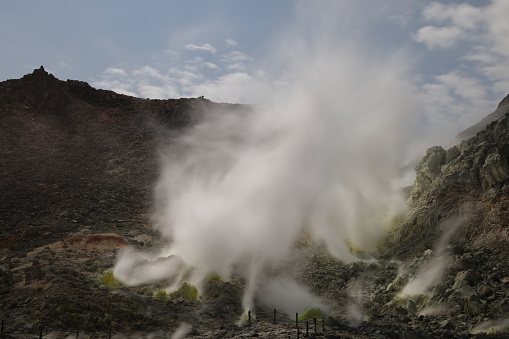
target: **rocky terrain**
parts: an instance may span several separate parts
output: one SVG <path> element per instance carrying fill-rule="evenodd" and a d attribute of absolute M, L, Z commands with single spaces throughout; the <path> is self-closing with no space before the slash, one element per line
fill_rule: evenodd
<path fill-rule="evenodd" d="M 141 249 L 158 244 L 158 233 L 151 227 L 152 190 L 158 174 L 161 149 L 211 110 L 250 111 L 248 106 L 214 103 L 204 98 L 167 100 L 139 99 L 95 89 L 81 81 L 56 79 L 41 67 L 23 78 L 0 82 L 0 318 L 3 322 L 0 337 L 13 338 L 106 338 L 177 338 L 187 336 L 198 338 L 295 338 L 306 335 L 306 321 L 309 326 L 309 337 L 342 338 L 364 338 L 509 337 L 509 319 L 509 210 L 509 116 L 509 96 L 502 101 L 492 122 L 470 138 L 447 150 L 440 147 L 430 148 L 417 166 L 415 183 L 409 190 L 409 213 L 396 218 L 389 238 L 373 259 L 346 264 L 333 260 L 321 245 L 302 238 L 295 245 L 293 259 L 274 268 L 272 274 L 291 269 L 300 281 L 333 307 L 315 328 L 312 318 L 302 319 L 297 330 L 294 315 L 286 315 L 278 310 L 276 324 L 273 318 L 273 309 L 258 300 L 250 322 L 242 314 L 241 299 L 245 282 L 240 277 L 226 283 L 218 277 L 210 277 L 199 297 L 194 294 L 192 286 L 183 286 L 175 293 L 167 295 L 163 289 L 169 282 L 137 287 L 123 286 L 111 273 L 118 250 L 130 245 Z"/>

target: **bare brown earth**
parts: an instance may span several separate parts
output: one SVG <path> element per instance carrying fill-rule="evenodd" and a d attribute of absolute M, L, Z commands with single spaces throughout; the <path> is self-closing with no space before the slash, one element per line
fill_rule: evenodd
<path fill-rule="evenodd" d="M 204 98 L 165 100 L 140 99 L 92 88 L 87 83 L 73 80 L 59 81 L 42 68 L 22 78 L 0 82 L 0 317 L 4 322 L 2 338 L 33 338 L 42 333 L 44 338 L 77 337 L 108 338 L 110 330 L 114 338 L 169 338 L 185 324 L 189 324 L 188 335 L 197 338 L 297 338 L 293 315 L 278 314 L 278 324 L 273 323 L 273 308 L 258 301 L 251 326 L 236 323 L 242 316 L 240 301 L 245 284 L 238 276 L 229 282 L 210 280 L 198 302 L 181 298 L 154 298 L 155 293 L 167 286 L 165 282 L 147 286 L 129 287 L 104 283 L 101 278 L 114 264 L 118 250 L 130 246 L 140 249 L 158 245 L 159 235 L 151 226 L 152 190 L 158 176 L 160 151 L 211 110 L 250 111 L 248 106 L 214 103 Z M 509 238 L 508 233 L 509 207 L 508 120 L 503 115 L 475 136 L 448 150 L 432 147 L 417 167 L 417 178 L 410 194 L 408 215 L 401 216 L 385 246 L 376 254 L 377 262 L 358 262 L 346 265 L 330 258 L 320 244 L 315 244 L 304 235 L 296 242 L 294 259 L 268 271 L 275 275 L 292 269 L 300 282 L 308 286 L 333 308 L 324 320 L 325 330 L 319 324 L 316 334 L 310 322 L 310 336 L 330 338 L 413 338 L 507 336 L 509 313 Z M 440 261 L 447 262 L 446 269 L 437 281 L 423 294 L 405 298 L 397 297 L 402 288 L 424 265 Z M 436 242 L 450 227 L 449 216 L 462 215 L 458 230 L 449 243 L 437 249 Z M 305 335 L 305 321 L 300 321 L 300 335 Z"/>

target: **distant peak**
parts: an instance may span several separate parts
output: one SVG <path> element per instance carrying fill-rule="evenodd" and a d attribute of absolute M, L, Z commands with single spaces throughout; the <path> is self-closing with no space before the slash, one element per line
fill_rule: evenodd
<path fill-rule="evenodd" d="M 46 71 L 42 65 L 41 64 L 40 68 L 36 69 L 35 68 L 32 74 L 36 75 L 37 74 L 41 74 L 48 75 L 47 71 Z"/>
<path fill-rule="evenodd" d="M 27 74 L 22 78 L 33 82 L 39 83 L 37 84 L 41 85 L 45 85 L 49 82 L 54 82 L 57 80 L 53 75 L 48 73 L 44 68 L 43 66 L 38 67 L 40 68 L 34 69 L 34 70 L 31 74 Z"/>

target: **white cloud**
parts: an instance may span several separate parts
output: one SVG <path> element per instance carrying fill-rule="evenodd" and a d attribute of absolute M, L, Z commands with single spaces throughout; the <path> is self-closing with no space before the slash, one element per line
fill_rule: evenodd
<path fill-rule="evenodd" d="M 244 71 L 246 67 L 245 61 L 246 62 L 250 61 L 253 59 L 251 57 L 244 53 L 238 50 L 234 50 L 229 52 L 222 55 L 222 61 L 228 64 L 227 66 L 228 70 L 233 71 Z"/>
<path fill-rule="evenodd" d="M 473 100 L 478 100 L 486 97 L 486 90 L 482 83 L 478 79 L 469 77 L 462 76 L 457 72 L 452 72 L 435 77 L 441 83 L 447 86 L 457 95 L 463 98 Z"/>
<path fill-rule="evenodd" d="M 133 91 L 133 80 L 128 78 L 128 73 L 124 69 L 111 67 L 102 72 L 101 80 L 92 82 L 92 86 L 104 89 L 111 90 L 117 93 L 136 97 L 139 95 Z"/>
<path fill-rule="evenodd" d="M 213 54 L 215 54 L 217 50 L 211 45 L 207 43 L 201 45 L 189 44 L 185 45 L 185 47 L 186 49 L 195 51 L 196 50 L 207 51 Z"/>
<path fill-rule="evenodd" d="M 253 59 L 244 53 L 238 50 L 236 50 L 223 54 L 222 59 L 228 62 L 233 62 L 248 61 Z"/>
<path fill-rule="evenodd" d="M 423 17 L 428 20 L 432 21 L 443 22 L 449 20 L 451 20 L 454 26 L 472 30 L 477 28 L 477 26 L 483 19 L 483 9 L 466 4 L 456 4 L 446 5 L 436 2 L 434 2 L 427 6 L 423 12 Z"/>
<path fill-rule="evenodd" d="M 119 94 L 122 94 L 130 96 L 136 97 L 139 95 L 138 94 L 131 90 L 132 86 L 131 82 L 127 80 L 123 82 L 123 81 L 118 80 L 114 79 L 104 79 L 101 81 L 94 82 L 91 84 L 95 87 L 104 89 L 111 90 Z"/>
<path fill-rule="evenodd" d="M 236 41 L 232 39 L 226 39 L 225 41 L 227 45 L 227 46 L 232 47 L 236 46 L 238 45 L 237 41 Z"/>
<path fill-rule="evenodd" d="M 103 75 L 111 77 L 116 77 L 118 76 L 127 77 L 127 74 L 125 70 L 120 68 L 107 68 L 103 73 Z"/>
<path fill-rule="evenodd" d="M 492 0 L 483 6 L 475 7 L 468 4 L 454 4 L 434 2 L 425 7 L 422 16 L 428 22 L 412 36 L 415 41 L 423 43 L 430 49 L 448 49 L 450 53 L 456 53 L 458 60 L 457 66 L 442 74 L 436 75 L 431 82 L 421 85 L 422 96 L 427 105 L 426 113 L 429 120 L 439 129 L 458 132 L 477 122 L 490 112 L 494 110 L 499 100 L 509 92 L 509 21 L 506 16 L 509 11 L 509 1 L 503 0 Z M 457 51 L 450 48 L 461 44 Z"/>
<path fill-rule="evenodd" d="M 177 98 L 180 96 L 176 88 L 170 84 L 166 84 L 163 86 L 156 86 L 148 84 L 139 84 L 138 89 L 141 94 L 141 97 L 144 97 L 154 99 L 162 99 Z"/>
<path fill-rule="evenodd" d="M 136 76 L 147 77 L 151 77 L 159 79 L 163 81 L 169 81 L 169 77 L 165 75 L 164 75 L 159 71 L 149 66 L 143 66 L 143 67 L 134 71 L 133 74 Z"/>
<path fill-rule="evenodd" d="M 163 53 L 164 55 L 172 58 L 176 58 L 180 56 L 180 53 L 171 49 L 165 49 Z"/>
<path fill-rule="evenodd" d="M 485 19 L 488 29 L 488 34 L 486 38 L 490 39 L 492 44 L 492 51 L 505 57 L 509 57 L 509 21 L 507 18 L 507 13 L 509 13 L 509 2 L 505 0 L 493 0 L 492 4 L 487 9 Z"/>
<path fill-rule="evenodd" d="M 193 96 L 201 96 L 201 95 L 219 102 L 240 103 L 265 103 L 271 96 L 271 94 L 274 90 L 273 85 L 267 82 L 267 79 L 254 76 L 244 72 L 235 72 L 224 75 L 213 81 L 198 84 L 192 87 Z"/>
<path fill-rule="evenodd" d="M 172 76 L 173 76 L 175 81 L 179 83 L 183 86 L 189 86 L 193 84 L 198 80 L 200 80 L 204 77 L 201 74 L 190 71 L 183 71 L 175 69 L 171 71 Z"/>
<path fill-rule="evenodd" d="M 453 136 L 462 130 L 478 122 L 488 113 L 494 109 L 492 100 L 488 100 L 487 89 L 485 85 L 478 79 L 454 71 L 434 77 L 434 82 L 425 84 L 421 86 L 421 95 L 422 101 L 426 103 L 425 116 L 427 120 L 433 128 L 433 136 L 436 143 L 443 145 L 447 144 L 452 141 Z"/>
<path fill-rule="evenodd" d="M 437 48 L 449 48 L 454 46 L 459 40 L 468 39 L 474 37 L 477 31 L 480 27 L 484 19 L 484 9 L 465 4 L 455 4 L 445 5 L 437 2 L 433 2 L 425 8 L 422 14 L 424 19 L 441 24 L 445 23 L 449 25 L 441 26 L 428 25 L 419 29 L 415 35 L 413 35 L 413 39 L 418 42 L 425 43 L 430 49 Z"/>
<path fill-rule="evenodd" d="M 208 68 L 211 69 L 218 70 L 219 68 L 216 64 L 209 62 L 205 62 L 204 61 L 203 66 Z"/>
<path fill-rule="evenodd" d="M 426 26 L 419 29 L 415 35 L 413 35 L 413 39 L 418 42 L 424 43 L 431 49 L 438 47 L 442 48 L 446 48 L 453 47 L 459 38 L 464 37 L 464 32 L 460 29 L 456 27 L 442 27 Z"/>

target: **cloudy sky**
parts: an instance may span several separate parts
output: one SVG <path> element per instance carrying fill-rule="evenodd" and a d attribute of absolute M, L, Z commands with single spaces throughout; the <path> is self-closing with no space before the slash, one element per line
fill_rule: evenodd
<path fill-rule="evenodd" d="M 130 0 L 119 2 L 97 0 L 77 1 L 36 0 L 16 1 L 1 0 L 0 5 L 0 44 L 1 48 L 0 81 L 20 77 L 42 65 L 60 80 L 75 79 L 86 81 L 95 87 L 144 98 L 172 98 L 204 96 L 216 102 L 247 103 L 267 103 L 292 81 L 291 66 L 300 56 L 325 44 L 329 46 L 351 46 L 381 63 L 397 55 L 422 103 L 421 123 L 428 129 L 436 131 L 437 143 L 444 143 L 494 110 L 499 101 L 509 92 L 509 0 L 474 1 L 374 0 L 300 1 L 278 0 L 157 1 L 145 2 Z M 306 67 L 304 59 L 299 67 Z"/>

